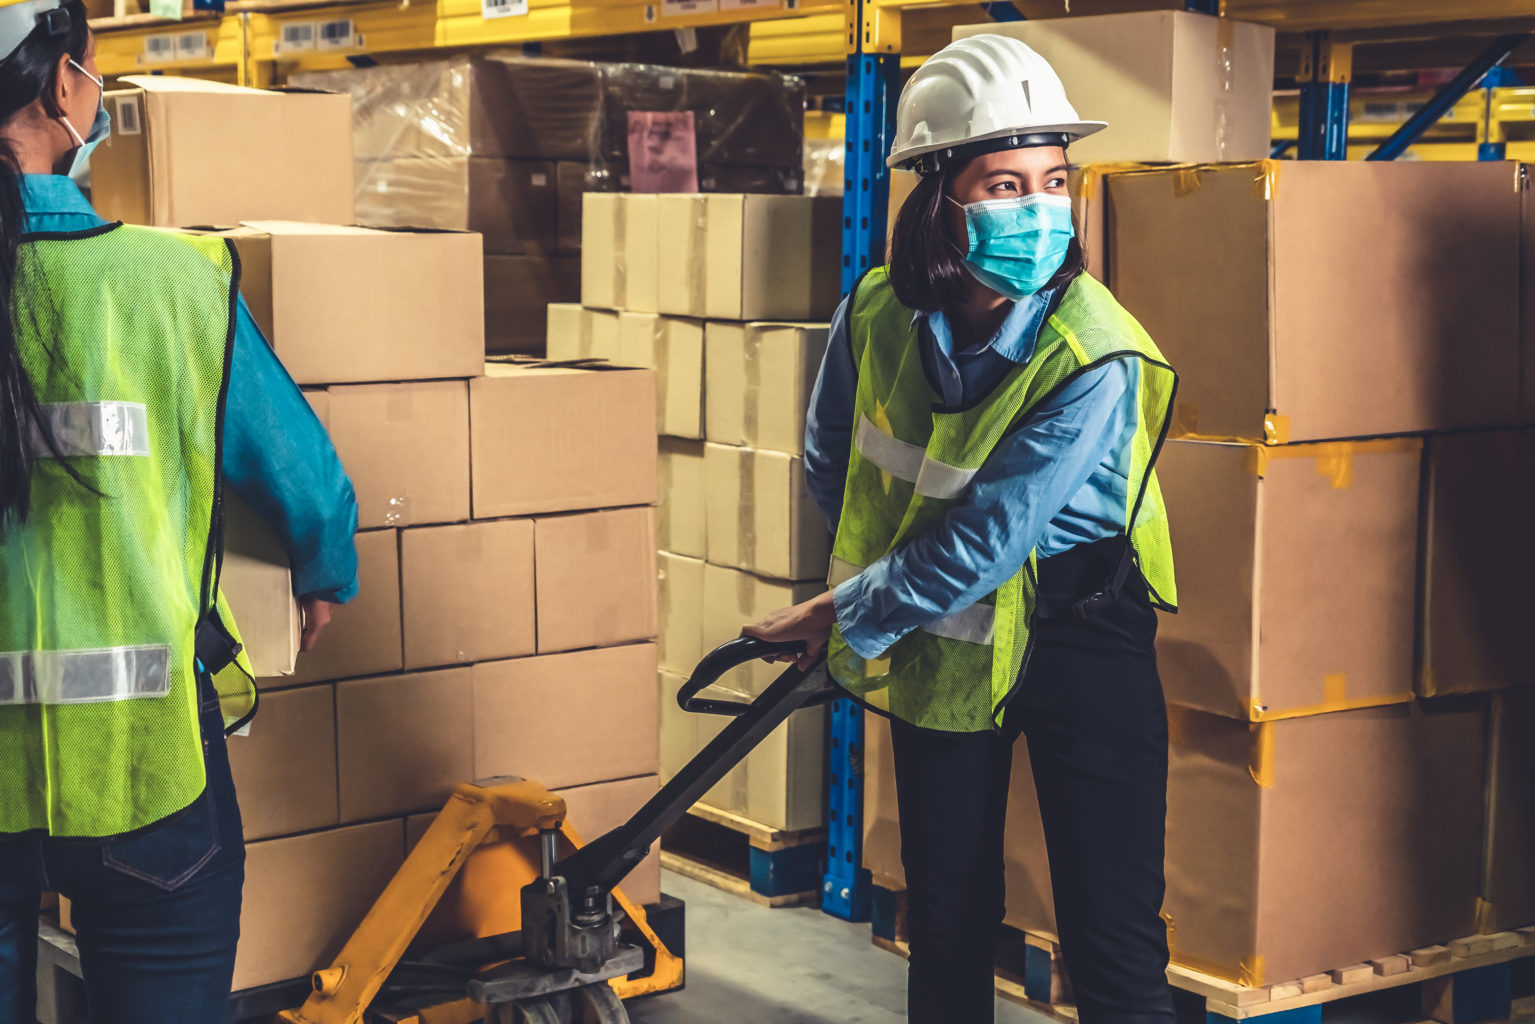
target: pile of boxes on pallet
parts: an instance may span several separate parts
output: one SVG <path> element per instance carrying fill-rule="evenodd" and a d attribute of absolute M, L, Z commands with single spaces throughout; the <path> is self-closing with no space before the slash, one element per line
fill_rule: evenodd
<path fill-rule="evenodd" d="M 105 98 L 119 127 L 130 103 L 138 133 L 117 132 L 96 151 L 94 197 L 103 215 L 166 226 L 224 224 L 241 258 L 243 294 L 263 331 L 336 443 L 357 494 L 360 594 L 336 612 L 318 647 L 291 663 L 266 661 L 283 676 L 264 678 L 258 716 L 229 746 L 248 844 L 246 899 L 235 979 L 237 990 L 303 976 L 333 956 L 458 782 L 501 775 L 532 777 L 565 795 L 574 828 L 588 836 L 619 825 L 658 789 L 656 666 L 654 374 L 646 370 L 490 366 L 484 363 L 480 237 L 474 233 L 353 228 L 350 104 L 346 96 L 266 93 L 153 77 Z M 198 134 L 209 123 L 239 125 L 239 153 L 220 152 L 217 175 L 205 168 L 208 147 L 171 147 L 168 139 Z M 641 904 L 658 898 L 659 868 L 654 856 L 630 876 L 625 891 Z M 263 616 L 232 593 L 233 608 L 256 655 Z M 277 615 L 279 644 L 291 642 L 292 622 Z"/>
<path fill-rule="evenodd" d="M 1158 648 L 1171 737 L 1165 915 L 1175 963 L 1250 986 L 1284 982 L 1466 936 L 1535 924 L 1535 743 L 1535 661 L 1522 586 L 1535 569 L 1535 538 L 1522 526 L 1535 495 L 1535 324 L 1520 308 L 1534 277 L 1535 206 L 1518 165 L 1263 162 L 1268 124 L 1266 30 L 1176 12 L 1037 22 L 1010 28 L 1057 63 L 1080 110 L 1113 126 L 1079 152 L 1103 161 L 1183 161 L 1182 165 L 1090 172 L 1077 200 L 1097 269 L 1182 375 L 1173 424 L 1158 465 L 1178 568 L 1180 614 L 1162 617 Z M 1048 867 L 1027 758 L 1016 758 L 1008 824 L 1008 923 L 1030 933 L 1054 935 Z M 1161 115 L 1138 120 L 1101 90 L 1133 61 L 1155 60 L 1157 51 L 1181 55 L 1186 67 L 1223 69 L 1225 98 L 1259 97 L 1205 124 L 1209 100 L 1171 77 L 1171 93 L 1137 99 Z M 887 726 L 871 723 L 864 859 L 879 886 L 902 887 Z M 1185 123 L 1185 111 L 1205 129 L 1161 150 L 1138 134 Z M 1226 145 L 1246 126 L 1255 129 L 1251 146 Z"/>
<path fill-rule="evenodd" d="M 628 192 L 632 183 L 687 165 L 703 192 L 800 193 L 804 87 L 801 80 L 774 74 L 673 69 L 636 64 L 608 64 L 491 54 L 447 60 L 295 75 L 289 85 L 351 93 L 353 99 L 358 224 L 472 230 L 483 235 L 486 342 L 490 352 L 540 354 L 545 339 L 545 305 L 580 299 L 581 199 L 587 191 Z M 636 169 L 631 160 L 656 162 Z"/>
<path fill-rule="evenodd" d="M 661 747 L 663 779 L 678 770 L 720 729 L 724 719 L 685 714 L 676 705 L 675 692 L 708 650 L 738 635 L 741 625 L 821 591 L 828 562 L 828 532 L 804 484 L 802 457 L 806 409 L 826 342 L 826 321 L 837 301 L 840 207 L 836 199 L 757 195 L 590 195 L 586 196 L 581 305 L 550 306 L 548 348 L 551 360 L 598 360 L 656 368 L 660 464 Z M 798 830 L 824 824 L 824 713 L 817 709 L 795 715 L 704 798 L 707 804 L 772 828 Z M 776 676 L 773 666 L 758 663 L 734 672 L 725 682 L 738 700 L 754 697 Z"/>

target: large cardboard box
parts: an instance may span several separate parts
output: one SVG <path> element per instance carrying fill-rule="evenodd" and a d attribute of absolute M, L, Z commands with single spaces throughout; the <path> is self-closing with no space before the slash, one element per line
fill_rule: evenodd
<path fill-rule="evenodd" d="M 299 655 L 293 676 L 263 679 L 262 686 L 268 688 L 398 671 L 403 664 L 398 542 L 398 531 L 388 529 L 358 533 L 355 537 L 358 560 L 359 594 L 350 602 L 333 609 L 331 621 L 315 648 Z"/>
<path fill-rule="evenodd" d="M 659 461 L 658 542 L 660 549 L 699 559 L 706 558 L 706 514 L 705 447 L 704 443 L 663 437 L 660 441 Z"/>
<path fill-rule="evenodd" d="M 408 670 L 523 656 L 535 652 L 534 527 L 530 520 L 505 520 L 409 529 L 401 532 L 404 667 Z"/>
<path fill-rule="evenodd" d="M 106 219 L 168 227 L 232 224 L 242 220 L 273 219 L 347 224 L 353 221 L 351 99 L 335 94 L 256 90 L 182 76 L 125 76 L 103 98 L 114 128 L 91 155 L 92 203 Z"/>
<path fill-rule="evenodd" d="M 1413 692 L 1413 646 L 1421 445 L 1416 438 L 1368 442 L 1281 446 L 1168 442 L 1157 465 L 1177 564 L 1179 614 L 1161 617 L 1157 648 L 1160 672 L 1169 702 L 1252 721 L 1409 700 Z"/>
<path fill-rule="evenodd" d="M 802 458 L 781 453 L 708 443 L 705 452 L 707 558 L 715 564 L 734 567 L 777 579 L 801 580 L 825 578 L 830 556 L 830 535 L 807 487 Z"/>
<path fill-rule="evenodd" d="M 626 314 L 612 310 L 595 309 L 572 303 L 553 303 L 547 307 L 547 359 L 552 362 L 568 362 L 600 360 L 623 364 L 620 355 L 620 321 Z"/>
<path fill-rule="evenodd" d="M 655 513 L 651 506 L 538 518 L 534 532 L 537 612 L 537 648 L 540 654 L 654 639 L 658 631 L 655 529 Z"/>
<path fill-rule="evenodd" d="M 654 371 L 627 369 L 588 369 L 553 366 L 506 366 L 489 364 L 484 376 L 470 382 L 472 510 L 476 519 L 654 503 L 657 491 Z"/>
<path fill-rule="evenodd" d="M 659 635 L 658 646 L 660 667 L 688 677 L 711 648 L 706 648 L 704 641 L 704 581 L 705 563 L 701 560 L 663 551 L 659 555 Z"/>
<path fill-rule="evenodd" d="M 232 735 L 228 742 L 229 758 L 247 841 L 331 827 L 339 823 L 334 686 L 321 685 L 262 694 L 258 714 L 245 734 Z"/>
<path fill-rule="evenodd" d="M 245 886 L 233 983 L 236 991 L 303 977 L 330 964 L 404 861 L 403 822 L 397 819 L 249 844 L 246 851 Z"/>
<path fill-rule="evenodd" d="M 635 312 L 659 312 L 659 222 L 660 208 L 657 195 L 624 194 L 620 198 L 623 209 L 623 246 L 620 256 L 624 261 L 623 276 L 622 308 Z"/>
<path fill-rule="evenodd" d="M 791 582 L 770 579 L 722 566 L 707 564 L 705 568 L 704 591 L 704 649 L 710 650 L 740 635 L 742 626 L 760 621 L 772 612 L 809 600 L 826 589 L 823 581 Z M 754 661 L 733 670 L 722 679 L 727 688 L 756 697 L 784 671 L 783 665 Z"/>
<path fill-rule="evenodd" d="M 666 195 L 659 198 L 659 311 L 666 314 L 729 320 L 827 321 L 840 299 L 841 199 L 822 197 L 713 194 L 709 195 Z M 629 249 L 630 266 L 638 257 Z"/>
<path fill-rule="evenodd" d="M 707 328 L 707 440 L 795 454 L 803 453 L 807 411 L 828 341 L 826 325 L 711 322 Z"/>
<path fill-rule="evenodd" d="M 1284 441 L 1323 440 L 1510 425 L 1516 422 L 1519 384 L 1519 196 L 1514 165 L 1499 163 L 1268 161 L 1259 163 L 1118 173 L 1108 179 L 1111 288 L 1181 374 L 1173 435 Z"/>
<path fill-rule="evenodd" d="M 1255 987 L 1298 978 L 1442 942 L 1475 931 L 1481 848 L 1485 705 L 1475 701 L 1426 706 L 1402 705 L 1312 716 L 1256 725 L 1171 707 L 1166 915 L 1175 962 Z"/>
<path fill-rule="evenodd" d="M 444 670 L 353 680 L 336 685 L 336 729 L 339 781 L 339 807 L 342 823 L 439 809 L 457 783 L 474 779 L 474 725 L 472 675 L 468 666 Z"/>
<path fill-rule="evenodd" d="M 620 194 L 588 192 L 583 197 L 581 284 L 581 303 L 588 307 L 620 310 L 626 297 L 625 227 L 624 218 L 626 207 Z"/>
<path fill-rule="evenodd" d="M 359 528 L 398 527 L 469 519 L 469 425 L 467 385 L 462 381 L 423 382 L 336 387 L 328 391 L 327 429 L 357 494 Z"/>
<path fill-rule="evenodd" d="M 1051 18 L 955 28 L 955 39 L 981 34 L 1001 34 L 1020 39 L 1043 56 L 1062 78 L 1074 105 L 1084 118 L 1106 121 L 1110 127 L 1071 146 L 1073 162 L 1135 161 L 1189 163 L 1263 159 L 1270 149 L 1275 30 L 1271 27 L 1180 11 L 1169 10 L 1084 17 Z"/>
<path fill-rule="evenodd" d="M 1535 731 L 1535 688 L 1525 688 L 1492 694 L 1492 737 L 1488 752 L 1487 833 L 1483 844 L 1487 859 L 1480 917 L 1481 930 L 1491 932 L 1527 927 L 1535 923 L 1535 847 Z"/>
<path fill-rule="evenodd" d="M 476 157 L 426 157 L 403 156 L 393 159 L 356 161 L 357 223 L 375 227 L 428 228 L 476 232 L 482 237 L 484 253 L 554 256 L 558 248 L 556 167 L 553 162 Z"/>
<path fill-rule="evenodd" d="M 485 351 L 489 353 L 543 355 L 547 332 L 546 309 L 550 302 L 570 302 L 579 296 L 580 259 L 576 258 L 508 255 L 487 255 L 484 260 L 485 302 Z"/>
<path fill-rule="evenodd" d="M 264 221 L 221 232 L 234 241 L 242 263 L 242 292 L 255 320 L 294 379 L 305 385 L 468 377 L 480 372 L 484 349 L 479 237 L 468 233 L 384 231 L 353 227 Z"/>
<path fill-rule="evenodd" d="M 793 830 L 820 828 L 825 822 L 826 709 L 824 705 L 798 710 L 759 744 L 700 801 L 716 809 L 740 815 L 771 828 Z M 662 780 L 670 779 L 722 729 L 728 720 L 722 717 L 684 712 L 677 704 L 676 693 L 687 677 L 664 670 L 660 675 Z M 753 698 L 725 686 L 708 691 L 719 699 L 748 702 Z"/>
<path fill-rule="evenodd" d="M 294 671 L 302 631 L 302 616 L 293 593 L 289 558 L 280 537 L 228 486 L 223 491 L 225 521 L 224 548 L 220 588 L 235 619 L 246 654 L 257 677 L 290 675 Z"/>
<path fill-rule="evenodd" d="M 484 663 L 472 668 L 474 779 L 514 775 L 535 779 L 552 789 L 656 773 L 658 766 L 658 711 L 654 686 L 658 655 L 654 644 L 640 644 Z"/>
<path fill-rule="evenodd" d="M 1525 525 L 1535 504 L 1535 429 L 1515 431 L 1432 436 L 1427 442 L 1420 594 L 1417 691 L 1425 696 L 1496 689 L 1535 682 L 1535 636 L 1529 628 L 1530 600 L 1523 581 L 1535 578 L 1535 539 Z"/>
<path fill-rule="evenodd" d="M 625 311 L 619 314 L 617 363 L 653 369 L 657 372 L 657 420 L 659 434 L 689 439 L 701 439 L 704 435 L 704 359 L 705 329 L 703 323 L 696 320 Z"/>

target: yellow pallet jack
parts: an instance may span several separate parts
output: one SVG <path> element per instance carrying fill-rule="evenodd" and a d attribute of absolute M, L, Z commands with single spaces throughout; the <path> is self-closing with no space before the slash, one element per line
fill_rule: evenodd
<path fill-rule="evenodd" d="M 331 965 L 313 974 L 313 990 L 302 1006 L 277 1015 L 286 1024 L 628 1024 L 622 999 L 681 988 L 684 966 L 651 928 L 645 913 L 616 888 L 663 834 L 795 710 L 836 699 L 844 693 L 828 678 L 822 660 L 804 672 L 792 666 L 751 703 L 699 697 L 728 670 L 757 658 L 800 652 L 802 645 L 738 638 L 708 654 L 677 695 L 683 711 L 731 716 L 732 721 L 625 824 L 586 844 L 568 824 L 564 799 L 527 779 L 497 779 L 459 785 Z"/>

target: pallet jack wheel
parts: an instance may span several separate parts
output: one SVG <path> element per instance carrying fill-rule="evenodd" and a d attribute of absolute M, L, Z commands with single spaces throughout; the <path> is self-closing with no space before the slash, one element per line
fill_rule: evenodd
<path fill-rule="evenodd" d="M 579 1011 L 579 1024 L 629 1024 L 629 1018 L 621 1000 L 612 987 L 606 984 L 594 984 L 581 989 L 577 996 Z"/>
<path fill-rule="evenodd" d="M 507 1020 L 509 1024 L 561 1024 L 560 1015 L 555 1005 L 547 999 L 537 999 L 512 1004 L 511 1012 Z"/>

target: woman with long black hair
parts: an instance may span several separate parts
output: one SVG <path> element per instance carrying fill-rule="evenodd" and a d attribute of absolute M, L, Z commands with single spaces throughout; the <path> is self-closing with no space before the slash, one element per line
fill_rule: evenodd
<path fill-rule="evenodd" d="M 913 167 L 921 177 L 895 224 L 889 264 L 867 274 L 837 312 L 811 410 L 805 459 L 810 488 L 835 534 L 829 593 L 745 628 L 749 636 L 806 643 L 805 665 L 826 647 L 831 675 L 854 697 L 891 720 L 910 940 L 909 1019 L 920 1024 L 973 1024 L 993 1020 L 992 964 L 1003 911 L 1003 828 L 1014 741 L 1026 734 L 1049 855 L 1061 945 L 1083 1024 L 1172 1024 L 1167 937 L 1161 917 L 1168 728 L 1153 647 L 1157 609 L 1176 604 L 1167 521 L 1154 471 L 1177 379 L 1145 332 L 1084 269 L 1067 193 L 1067 145 L 1106 126 L 1078 118 L 1050 64 L 1015 38 L 981 35 L 955 42 L 924 63 L 902 91 L 892 166 Z"/>
<path fill-rule="evenodd" d="M 84 7 L 78 0 L 23 0 L 0 6 L 0 1024 L 33 1024 L 38 896 L 49 889 L 70 897 L 92 1020 L 117 1024 L 208 1024 L 226 1019 L 242 896 L 245 845 L 223 739 L 255 714 L 256 694 L 235 621 L 219 591 L 225 482 L 277 527 L 287 547 L 305 615 L 304 647 L 313 645 L 335 604 L 356 593 L 355 498 L 327 437 L 238 299 L 239 261 L 228 242 L 105 223 L 70 178 L 111 127 Z"/>

